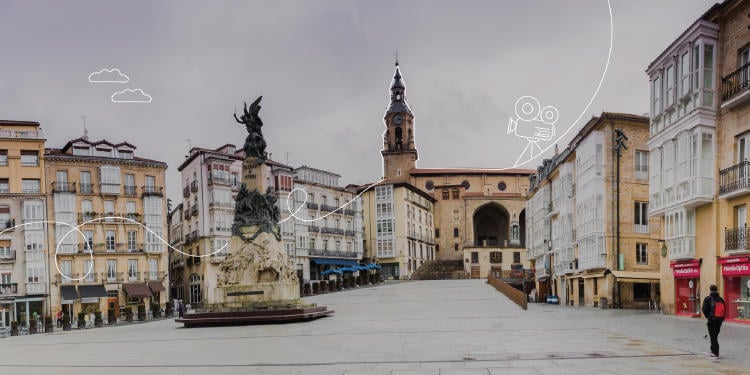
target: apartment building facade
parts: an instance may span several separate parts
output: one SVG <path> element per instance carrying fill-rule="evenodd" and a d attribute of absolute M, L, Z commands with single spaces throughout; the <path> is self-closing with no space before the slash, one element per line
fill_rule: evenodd
<path fill-rule="evenodd" d="M 166 163 L 135 156 L 136 146 L 126 142 L 90 141 L 86 136 L 67 142 L 61 149 L 49 148 L 45 150 L 45 184 L 48 194 L 46 209 L 49 220 L 55 223 L 49 225 L 48 245 L 54 255 L 50 260 L 52 287 L 50 294 L 52 307 L 55 313 L 60 310 L 74 315 L 82 311 L 90 314 L 97 310 L 107 313 L 109 308 L 119 315 L 121 306 L 156 303 L 163 307 L 167 300 L 168 272 L 166 205 L 164 194 Z"/>
<path fill-rule="evenodd" d="M 300 220 L 290 219 L 296 239 L 296 247 L 293 242 L 290 247 L 293 252 L 288 254 L 294 259 L 302 275 L 301 281 L 328 279 L 320 274 L 327 269 L 360 264 L 363 258 L 363 224 L 362 201 L 353 190 L 340 187 L 339 183 L 340 175 L 327 171 L 304 166 L 295 169 L 293 182 L 295 191 L 293 202 L 295 214 Z M 284 196 L 280 206 L 285 207 Z"/>
<path fill-rule="evenodd" d="M 50 284 L 48 262 L 55 257 L 48 248 L 46 229 L 46 190 L 44 168 L 44 146 L 45 140 L 39 122 L 0 120 L 0 326 L 9 327 L 12 321 L 30 320 L 34 313 L 47 316 L 51 313 L 49 300 Z"/>
<path fill-rule="evenodd" d="M 563 303 L 584 306 L 607 306 L 629 308 L 647 308 L 659 298 L 659 282 L 658 227 L 648 222 L 648 117 L 606 112 L 591 119 L 574 138 L 566 149 L 544 162 L 530 178 L 529 198 L 526 207 L 526 216 L 528 256 L 535 271 L 538 296 L 556 295 Z M 621 148 L 618 156 L 616 149 L 618 130 L 627 136 L 626 148 Z"/>

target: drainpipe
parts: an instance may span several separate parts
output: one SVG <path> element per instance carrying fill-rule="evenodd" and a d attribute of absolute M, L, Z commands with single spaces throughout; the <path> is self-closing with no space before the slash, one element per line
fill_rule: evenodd
<path fill-rule="evenodd" d="M 619 222 L 620 214 L 620 173 L 621 169 L 620 164 L 622 154 L 622 150 L 627 148 L 624 142 L 628 140 L 627 137 L 621 129 L 614 129 L 615 146 L 614 148 L 617 157 L 616 174 L 617 195 L 616 202 L 616 252 L 617 256 L 615 260 L 617 267 L 616 269 L 619 270 L 620 246 L 620 226 Z M 615 283 L 617 292 L 616 297 L 617 306 L 621 309 L 621 304 L 620 291 L 621 293 L 620 285 L 615 276 Z"/>

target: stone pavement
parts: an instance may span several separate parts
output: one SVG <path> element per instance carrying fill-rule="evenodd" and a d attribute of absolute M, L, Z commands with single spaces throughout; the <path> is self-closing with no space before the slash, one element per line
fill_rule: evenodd
<path fill-rule="evenodd" d="M 281 325 L 197 328 L 186 329 L 169 320 L 125 326 L 0 339 L 0 373 L 47 374 L 251 374 L 690 374 L 750 374 L 750 359 L 746 354 L 750 341 L 750 326 L 725 323 L 720 338 L 724 359 L 712 360 L 707 357 L 708 346 L 703 320 L 661 315 L 649 311 L 609 310 L 537 304 L 530 304 L 528 312 L 522 310 L 484 282 L 476 279 L 390 283 L 379 286 L 312 297 L 305 300 L 328 305 L 337 311 L 334 316 L 310 322 Z"/>

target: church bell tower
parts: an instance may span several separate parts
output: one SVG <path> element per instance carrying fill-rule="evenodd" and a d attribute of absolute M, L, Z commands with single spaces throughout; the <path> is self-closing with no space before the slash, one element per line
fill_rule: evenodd
<path fill-rule="evenodd" d="M 405 86 L 400 71 L 398 61 L 395 62 L 395 74 L 390 89 L 390 102 L 384 117 L 384 121 L 386 128 L 384 135 L 384 146 L 381 152 L 383 159 L 384 176 L 388 182 L 399 182 L 408 181 L 410 170 L 416 167 L 418 155 L 414 140 L 414 116 L 405 99 Z"/>

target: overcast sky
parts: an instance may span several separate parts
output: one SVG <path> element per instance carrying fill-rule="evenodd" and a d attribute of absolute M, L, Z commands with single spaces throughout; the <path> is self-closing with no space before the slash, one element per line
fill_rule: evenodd
<path fill-rule="evenodd" d="M 544 105 L 558 108 L 557 136 L 570 129 L 569 135 L 558 140 L 561 149 L 590 117 L 604 111 L 642 114 L 648 111 L 648 83 L 644 69 L 673 40 L 715 2 L 703 0 L 613 0 L 614 44 L 610 65 L 600 92 L 578 123 L 574 123 L 592 97 L 603 72 L 609 48 L 609 12 L 606 0 L 566 1 L 553 0 L 419 1 L 85 1 L 0 1 L 0 119 L 39 121 L 46 132 L 48 147 L 58 147 L 84 133 L 80 115 L 85 115 L 91 140 L 128 141 L 137 146 L 136 155 L 168 162 L 168 196 L 180 200 L 179 166 L 191 145 L 211 149 L 229 142 L 241 146 L 247 133 L 231 116 L 235 109 L 263 94 L 263 131 L 273 159 L 296 167 L 304 164 L 342 174 L 342 184 L 376 181 L 382 174 L 383 117 L 388 101 L 396 50 L 406 85 L 406 98 L 416 117 L 415 135 L 419 154 L 418 167 L 511 167 L 527 142 L 506 132 L 517 98 L 532 94 Z M 89 83 L 88 75 L 104 68 L 118 68 L 131 79 L 126 83 Z M 141 89 L 154 99 L 148 104 L 110 102 L 111 94 L 127 89 Z M 522 167 L 536 168 L 541 158 Z"/>

